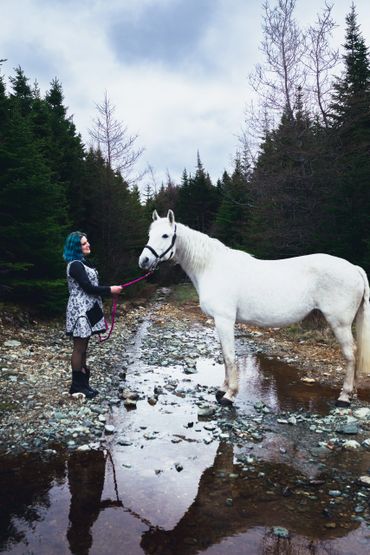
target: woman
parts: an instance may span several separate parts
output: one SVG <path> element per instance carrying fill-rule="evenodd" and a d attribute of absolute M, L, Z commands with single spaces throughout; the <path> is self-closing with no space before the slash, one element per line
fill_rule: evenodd
<path fill-rule="evenodd" d="M 102 307 L 102 296 L 119 294 L 122 290 L 122 286 L 100 286 L 98 282 L 98 274 L 96 270 L 87 266 L 84 258 L 90 254 L 90 245 L 85 233 L 77 231 L 69 234 L 65 242 L 63 257 L 67 264 L 67 277 L 69 293 L 66 316 L 66 334 L 73 337 L 73 349 L 71 361 L 72 369 L 72 382 L 69 394 L 81 392 L 88 398 L 94 398 L 99 392 L 91 388 L 89 384 L 90 371 L 86 363 L 86 355 L 89 340 L 92 334 L 103 333 L 106 329 Z"/>

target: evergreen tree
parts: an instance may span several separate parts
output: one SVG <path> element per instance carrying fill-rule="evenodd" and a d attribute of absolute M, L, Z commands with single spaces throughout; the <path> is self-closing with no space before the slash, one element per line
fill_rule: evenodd
<path fill-rule="evenodd" d="M 50 89 L 45 96 L 46 103 L 49 110 L 48 132 L 49 136 L 44 144 L 46 151 L 46 155 L 53 174 L 54 179 L 63 185 L 68 201 L 70 209 L 70 216 L 73 227 L 78 227 L 84 207 L 85 199 L 81 195 L 80 182 L 82 178 L 84 170 L 84 157 L 85 159 L 84 147 L 80 136 L 77 132 L 71 116 L 67 116 L 67 108 L 63 105 L 64 98 L 61 83 L 55 78 L 51 83 Z"/>
<path fill-rule="evenodd" d="M 260 256 L 275 258 L 298 255 L 312 251 L 316 238 L 317 208 L 319 204 L 318 191 L 315 187 L 315 169 L 319 155 L 313 123 L 303 106 L 302 92 L 298 89 L 293 115 L 285 112 L 277 129 L 267 133 L 251 181 L 251 188 L 253 209 L 248 232 L 249 249 Z"/>
<path fill-rule="evenodd" d="M 338 254 L 348 258 L 354 262 L 370 268 L 370 160 L 369 156 L 370 146 L 370 70 L 368 54 L 368 50 L 357 23 L 357 16 L 353 4 L 351 10 L 346 19 L 346 35 L 344 47 L 345 53 L 343 57 L 344 65 L 344 72 L 334 85 L 334 94 L 331 108 L 332 128 L 332 140 L 337 150 L 337 184 L 333 206 L 336 217 L 336 240 L 335 249 Z"/>
<path fill-rule="evenodd" d="M 215 234 L 219 239 L 232 248 L 242 249 L 245 245 L 250 213 L 250 195 L 247 181 L 240 154 L 237 154 L 233 173 L 231 178 L 225 170 L 222 180 L 219 184 L 219 189 L 222 200 L 216 217 L 215 226 Z"/>
<path fill-rule="evenodd" d="M 178 199 L 176 210 L 178 220 L 187 225 L 202 232 L 207 233 L 211 231 L 216 215 L 220 201 L 217 188 L 213 186 L 208 173 L 206 173 L 203 166 L 198 152 L 197 157 L 197 167 L 194 177 L 188 177 L 186 173 L 183 176 L 183 183 L 179 190 Z"/>
<path fill-rule="evenodd" d="M 55 247 L 63 244 L 67 221 L 67 213 L 64 193 L 59 183 L 54 181 L 43 155 L 39 140 L 35 137 L 32 118 L 32 94 L 22 70 L 18 69 L 16 75 L 12 80 L 13 90 L 8 100 L 11 116 L 5 130 L 4 141 L 0 141 L 0 221 L 0 263 L 4 277 L 4 282 L 9 286 L 14 298 L 32 299 L 51 310 L 55 308 L 55 303 L 60 302 L 65 292 L 65 285 L 57 280 L 63 276 L 63 262 L 61 256 L 61 249 Z"/>

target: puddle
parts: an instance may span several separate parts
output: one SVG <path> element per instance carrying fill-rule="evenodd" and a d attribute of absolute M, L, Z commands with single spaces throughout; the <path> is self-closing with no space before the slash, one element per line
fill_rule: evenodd
<path fill-rule="evenodd" d="M 163 367 L 147 364 L 142 352 L 142 342 L 148 334 L 149 321 L 145 321 L 137 336 L 129 358 L 131 362 L 126 385 L 140 394 L 137 409 L 128 411 L 122 406 L 112 408 L 112 419 L 118 433 L 108 437 L 105 451 L 67 453 L 62 451 L 48 456 L 34 455 L 2 458 L 0 477 L 0 552 L 10 554 L 109 554 L 114 553 L 167 555 L 264 553 L 295 554 L 368 554 L 370 549 L 370 526 L 362 518 L 369 510 L 369 490 L 358 486 L 355 478 L 370 471 L 370 452 L 324 452 L 313 457 L 311 450 L 322 437 L 307 424 L 303 427 L 277 424 L 275 415 L 286 412 L 305 415 L 327 415 L 334 404 L 338 391 L 326 386 L 302 384 L 294 367 L 258 354 L 239 352 L 240 390 L 236 411 L 225 411 L 211 418 L 198 419 L 198 405 L 214 403 L 213 391 L 223 380 L 223 366 L 207 356 L 198 357 L 194 374 L 185 374 L 182 367 L 174 365 Z M 266 405 L 270 412 L 263 416 L 253 408 L 256 402 Z M 289 532 L 289 538 L 279 537 L 273 527 L 282 527 Z M 154 388 L 161 392 L 153 405 L 147 401 L 153 396 Z M 253 439 L 249 428 L 254 425 L 261 439 Z M 197 337 L 193 329 L 190 336 L 193 341 Z"/>

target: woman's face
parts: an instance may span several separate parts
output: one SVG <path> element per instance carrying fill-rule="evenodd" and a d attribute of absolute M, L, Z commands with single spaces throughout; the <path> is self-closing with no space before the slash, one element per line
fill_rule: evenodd
<path fill-rule="evenodd" d="M 91 250 L 90 249 L 90 245 L 88 241 L 86 236 L 82 236 L 84 237 L 81 237 L 81 244 L 82 254 L 85 256 L 89 254 L 90 254 Z"/>

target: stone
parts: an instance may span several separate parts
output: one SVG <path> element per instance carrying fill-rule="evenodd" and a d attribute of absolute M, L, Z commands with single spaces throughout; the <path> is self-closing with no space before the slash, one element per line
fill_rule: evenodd
<path fill-rule="evenodd" d="M 91 449 L 90 445 L 86 444 L 82 445 L 77 448 L 77 451 L 81 451 L 83 452 L 90 451 Z"/>
<path fill-rule="evenodd" d="M 303 382 L 308 384 L 312 384 L 316 382 L 316 380 L 312 378 L 308 377 L 304 377 L 300 380 Z"/>
<path fill-rule="evenodd" d="M 282 538 L 288 538 L 289 536 L 289 532 L 286 528 L 278 526 L 276 526 L 272 529 L 274 536 Z"/>
<path fill-rule="evenodd" d="M 362 446 L 367 449 L 370 450 L 370 438 L 367 438 L 369 439 L 365 439 L 362 443 Z"/>
<path fill-rule="evenodd" d="M 3 343 L 3 344 L 5 347 L 12 348 L 16 348 L 21 346 L 21 342 L 20 342 L 16 340 L 8 340 Z"/>
<path fill-rule="evenodd" d="M 105 433 L 108 434 L 112 434 L 116 431 L 115 426 L 110 424 L 106 424 L 104 428 L 105 429 Z"/>
<path fill-rule="evenodd" d="M 342 492 L 339 490 L 329 490 L 328 495 L 332 497 L 338 497 L 342 496 Z"/>
<path fill-rule="evenodd" d="M 370 419 L 370 408 L 363 407 L 358 409 L 353 412 L 353 415 L 357 418 L 361 420 L 365 420 Z"/>
<path fill-rule="evenodd" d="M 361 447 L 360 443 L 355 440 L 346 440 L 343 444 L 343 449 L 348 450 L 356 450 L 360 448 Z"/>
<path fill-rule="evenodd" d="M 206 417 L 211 416 L 215 414 L 215 408 L 211 406 L 206 406 L 208 407 L 202 407 L 198 409 L 198 417 Z"/>
<path fill-rule="evenodd" d="M 370 488 L 370 476 L 369 476 L 364 475 L 359 477 L 358 482 L 362 485 Z"/>
<path fill-rule="evenodd" d="M 357 424 L 355 423 L 349 422 L 351 423 L 344 424 L 343 426 L 336 429 L 337 432 L 342 434 L 349 435 L 354 435 L 358 434 L 359 430 Z"/>

